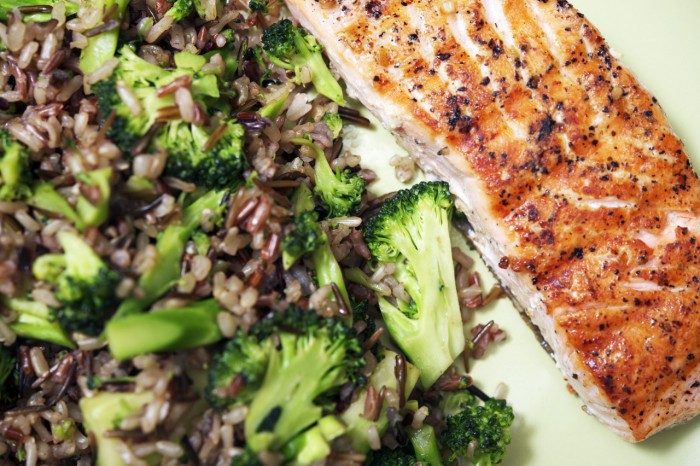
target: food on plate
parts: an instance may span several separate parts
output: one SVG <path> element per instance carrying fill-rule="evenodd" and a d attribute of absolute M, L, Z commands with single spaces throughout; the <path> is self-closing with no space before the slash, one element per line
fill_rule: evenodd
<path fill-rule="evenodd" d="M 292 13 L 317 37 L 349 89 L 404 145 L 425 171 L 449 182 L 459 208 L 467 214 L 473 243 L 517 304 L 542 333 L 564 375 L 586 405 L 586 409 L 627 441 L 640 441 L 661 430 L 695 416 L 700 409 L 699 384 L 700 324 L 697 297 L 700 287 L 700 184 L 679 139 L 675 136 L 659 104 L 612 53 L 597 29 L 567 1 L 499 0 L 443 2 L 413 1 L 323 2 L 287 0 Z"/>
<path fill-rule="evenodd" d="M 55 1 L 15 0 L 0 7 L 0 460 L 0 464 L 154 465 L 227 465 L 396 464 L 394 460 L 438 466 L 458 461 L 492 465 L 503 460 L 515 415 L 498 388 L 491 397 L 478 388 L 478 371 L 468 371 L 469 363 L 506 335 L 492 321 L 479 323 L 474 309 L 501 293 L 497 286 L 484 295 L 472 262 L 452 241 L 459 236 L 452 197 L 445 182 L 422 182 L 395 193 L 367 191 L 379 174 L 361 166 L 359 156 L 344 147 L 343 136 L 368 120 L 345 104 L 343 89 L 327 65 L 318 41 L 281 11 L 279 2 L 198 0 L 110 0 L 77 4 Z"/>

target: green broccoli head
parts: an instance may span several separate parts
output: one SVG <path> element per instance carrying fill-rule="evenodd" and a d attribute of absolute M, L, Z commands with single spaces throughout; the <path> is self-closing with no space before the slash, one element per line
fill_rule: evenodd
<path fill-rule="evenodd" d="M 165 14 L 167 16 L 171 16 L 176 23 L 183 20 L 190 16 L 194 11 L 194 7 L 193 0 L 175 0 L 172 4 L 170 8 Z"/>
<path fill-rule="evenodd" d="M 32 192 L 31 186 L 32 182 L 32 176 L 30 167 L 31 159 L 31 154 L 29 150 L 20 143 L 12 139 L 8 130 L 4 128 L 0 128 L 0 201 L 14 201 L 23 200 L 29 197 Z"/>
<path fill-rule="evenodd" d="M 318 92 L 341 105 L 345 104 L 342 89 L 324 61 L 320 44 L 303 29 L 295 25 L 289 19 L 283 19 L 265 29 L 262 38 L 263 50 L 265 51 L 270 62 L 282 68 L 295 71 L 294 83 L 301 84 L 302 69 L 306 67 L 311 73 L 311 81 Z"/>
<path fill-rule="evenodd" d="M 373 450 L 368 453 L 366 457 L 365 464 L 376 466 L 413 466 L 417 461 L 416 457 L 410 446 L 400 447 L 392 449 L 385 447 L 379 450 Z"/>
<path fill-rule="evenodd" d="M 62 305 L 56 311 L 56 317 L 61 327 L 68 332 L 77 331 L 87 335 L 98 335 L 103 329 L 105 322 L 117 303 L 115 290 L 121 278 L 119 274 L 109 268 L 88 244 L 73 232 L 61 231 L 58 235 L 58 240 L 64 251 L 64 255 L 50 254 L 38 257 L 33 266 L 33 271 L 36 278 L 54 283 L 56 287 L 55 297 Z"/>
<path fill-rule="evenodd" d="M 443 445 L 453 451 L 449 461 L 465 456 L 471 442 L 476 441 L 477 445 L 473 455 L 472 462 L 478 466 L 488 466 L 499 463 L 503 460 L 507 446 L 511 440 L 510 428 L 514 418 L 512 408 L 506 404 L 505 400 L 489 399 L 482 406 L 475 397 L 464 396 L 459 399 L 459 404 L 462 409 L 454 414 L 446 416 L 447 427 L 441 437 Z"/>
<path fill-rule="evenodd" d="M 283 238 L 282 243 L 283 257 L 283 266 L 285 270 L 289 269 L 294 263 L 304 255 L 312 252 L 322 244 L 325 240 L 325 235 L 318 222 L 318 214 L 312 211 L 305 211 L 296 216 L 294 221 L 295 229 Z"/>
<path fill-rule="evenodd" d="M 333 171 L 322 149 L 312 142 L 305 138 L 293 138 L 290 142 L 295 144 L 309 147 L 315 163 L 314 170 L 314 179 L 315 183 L 314 192 L 321 201 L 321 207 L 328 212 L 328 218 L 355 214 L 362 198 L 366 184 L 364 180 L 349 170 L 339 170 Z"/>
<path fill-rule="evenodd" d="M 220 355 L 215 358 L 210 370 L 209 394 L 226 401 L 227 391 L 236 378 L 249 381 L 244 388 L 231 395 L 229 404 L 249 401 L 249 412 L 245 422 L 245 432 L 249 448 L 256 452 L 268 449 L 278 451 L 300 433 L 317 422 L 323 416 L 323 409 L 318 403 L 319 399 L 332 393 L 344 384 L 360 380 L 359 371 L 364 365 L 361 346 L 353 331 L 337 319 L 321 317 L 313 311 L 305 311 L 293 306 L 284 313 L 276 313 L 260 321 L 252 327 L 247 335 L 240 330 L 223 352 L 232 351 L 230 355 Z M 250 364 L 244 366 L 236 356 L 244 351 L 255 356 Z M 217 400 L 216 405 L 226 404 Z"/>
<path fill-rule="evenodd" d="M 453 204 L 448 185 L 442 182 L 423 182 L 407 190 L 401 191 L 384 203 L 379 212 L 364 225 L 364 237 L 372 255 L 373 265 L 392 264 L 396 267 L 394 277 L 403 285 L 410 298 L 409 303 L 398 300 L 392 301 L 382 296 L 378 296 L 381 311 L 392 338 L 402 348 L 409 358 L 421 371 L 421 382 L 426 389 L 450 366 L 466 346 L 455 281 L 454 268 L 451 254 L 450 225 Z"/>
<path fill-rule="evenodd" d="M 340 135 L 343 125 L 342 119 L 338 113 L 327 112 L 322 116 L 321 121 L 332 131 L 334 140 Z"/>
<path fill-rule="evenodd" d="M 166 174 L 179 178 L 210 190 L 231 187 L 242 181 L 242 175 L 248 164 L 243 151 L 244 128 L 232 119 L 221 121 L 221 125 L 212 131 L 207 131 L 201 127 L 180 121 L 170 123 L 155 142 L 156 146 L 169 152 L 166 168 Z M 219 137 L 212 145 L 209 141 L 213 138 Z"/>
<path fill-rule="evenodd" d="M 250 0 L 249 3 L 249 9 L 254 12 L 259 12 L 265 14 L 269 12 L 269 5 L 267 0 Z"/>

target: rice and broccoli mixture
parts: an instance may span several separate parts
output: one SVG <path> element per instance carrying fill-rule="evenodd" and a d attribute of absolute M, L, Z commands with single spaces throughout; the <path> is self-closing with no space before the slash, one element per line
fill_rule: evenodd
<path fill-rule="evenodd" d="M 154 465 L 255 465 L 308 464 L 441 465 L 467 460 L 479 465 L 499 464 L 510 441 L 511 409 L 501 398 L 488 396 L 471 383 L 467 363 L 505 335 L 493 323 L 470 325 L 472 310 L 499 295 L 498 288 L 484 295 L 469 258 L 450 244 L 450 230 L 459 219 L 446 183 L 422 182 L 409 189 L 379 197 L 367 191 L 377 174 L 360 166 L 360 157 L 343 149 L 343 125 L 368 125 L 368 121 L 349 106 L 316 41 L 286 15 L 278 0 L 145 0 L 98 0 L 73 3 L 50 0 L 2 0 L 0 8 L 0 464 Z M 414 169 L 407 160 L 394 160 L 398 173 L 407 179 Z"/>

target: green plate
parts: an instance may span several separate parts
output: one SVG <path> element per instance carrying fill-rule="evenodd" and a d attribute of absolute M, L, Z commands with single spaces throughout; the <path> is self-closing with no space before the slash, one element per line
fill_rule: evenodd
<path fill-rule="evenodd" d="M 581 401 L 567 390 L 565 382 L 549 356 L 541 348 L 531 332 L 509 301 L 504 299 L 485 309 L 478 311 L 472 324 L 494 320 L 507 331 L 508 337 L 504 343 L 489 350 L 485 358 L 473 364 L 471 373 L 477 383 L 488 393 L 493 393 L 500 381 L 508 387 L 507 398 L 514 408 L 516 417 L 512 432 L 513 439 L 504 466 L 656 466 L 660 465 L 695 466 L 700 464 L 700 418 L 659 434 L 640 444 L 629 444 L 618 438 L 595 419 L 581 411 Z M 665 110 L 675 130 L 685 143 L 697 171 L 700 166 L 700 0 L 572 0 L 573 4 L 591 19 L 623 61 L 656 96 Z M 380 182 L 373 188 L 382 192 L 404 187 L 396 181 L 388 161 L 394 154 L 404 153 L 387 133 L 376 128 L 376 122 L 373 131 L 351 129 L 346 134 L 347 148 L 362 156 L 363 164 L 380 173 Z M 494 283 L 493 277 L 478 260 L 479 269 L 487 287 Z"/>

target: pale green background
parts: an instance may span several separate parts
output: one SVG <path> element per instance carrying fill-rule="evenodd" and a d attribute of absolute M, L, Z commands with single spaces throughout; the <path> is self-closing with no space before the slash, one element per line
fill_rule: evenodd
<path fill-rule="evenodd" d="M 508 340 L 472 366 L 472 374 L 478 384 L 491 394 L 501 380 L 508 386 L 508 398 L 517 415 L 513 428 L 513 441 L 504 465 L 549 466 L 700 466 L 700 418 L 685 425 L 662 433 L 641 444 L 628 444 L 615 436 L 593 418 L 583 412 L 578 398 L 567 391 L 565 383 L 550 357 L 541 348 L 508 300 L 501 300 L 496 306 L 480 311 L 475 322 L 484 322 L 493 319 L 508 331 Z M 572 0 L 573 4 L 589 17 L 602 32 L 614 50 L 622 55 L 622 60 L 656 96 L 667 113 L 676 132 L 684 141 L 697 170 L 700 164 L 700 0 Z M 386 161 L 400 150 L 387 135 L 350 129 L 346 135 L 348 146 L 363 157 L 363 163 L 382 173 L 382 189 L 397 187 Z M 482 268 L 482 276 L 493 282 L 489 273 Z"/>

